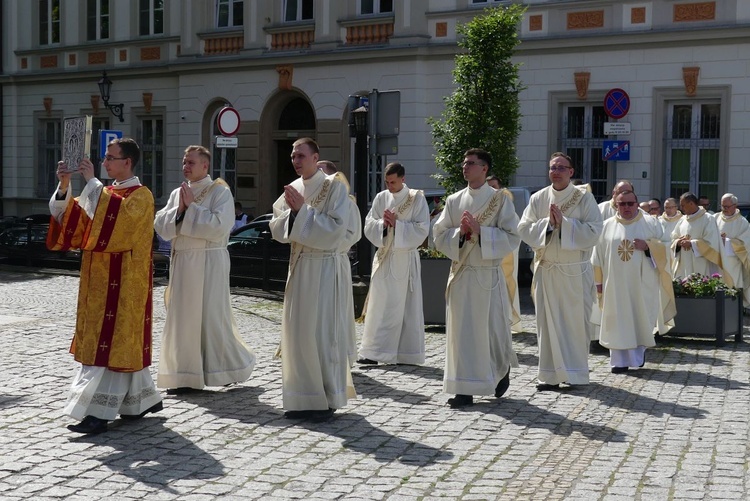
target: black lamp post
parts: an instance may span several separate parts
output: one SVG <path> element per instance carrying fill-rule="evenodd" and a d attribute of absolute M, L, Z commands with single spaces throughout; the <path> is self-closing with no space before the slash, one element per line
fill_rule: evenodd
<path fill-rule="evenodd" d="M 352 112 L 354 125 L 355 147 L 355 154 L 354 158 L 355 168 L 355 186 L 357 203 L 364 227 L 364 219 L 368 212 L 368 135 L 368 110 L 365 106 L 361 106 Z M 371 270 L 371 243 L 363 236 L 357 244 L 358 270 L 359 275 L 369 275 Z"/>
<path fill-rule="evenodd" d="M 116 104 L 110 105 L 109 103 L 112 81 L 107 76 L 106 71 L 103 71 L 102 78 L 98 82 L 101 97 L 105 106 L 115 117 L 119 118 L 119 122 L 124 122 L 123 113 L 124 104 Z"/>

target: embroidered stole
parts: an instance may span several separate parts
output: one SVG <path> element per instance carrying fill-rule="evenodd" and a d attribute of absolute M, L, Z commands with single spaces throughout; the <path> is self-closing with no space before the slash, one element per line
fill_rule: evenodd
<path fill-rule="evenodd" d="M 325 179 L 317 196 L 308 203 L 309 206 L 314 209 L 319 209 L 327 199 L 330 191 L 331 183 L 331 179 Z M 297 242 L 291 242 L 291 249 L 289 269 L 289 276 L 291 276 L 301 253 L 303 245 Z M 287 281 L 288 286 L 289 281 Z"/>
<path fill-rule="evenodd" d="M 569 199 L 559 207 L 564 216 L 569 216 L 578 205 L 583 198 L 584 193 L 589 190 L 588 185 L 583 185 L 583 187 L 576 187 Z M 533 264 L 534 274 L 536 274 L 536 269 L 543 257 L 546 247 L 546 246 L 534 250 L 535 255 Z M 555 238 L 559 238 L 559 234 L 561 230 L 560 227 L 555 227 L 551 233 L 550 232 L 548 242 Z"/>
<path fill-rule="evenodd" d="M 379 248 L 374 257 L 371 272 L 371 277 L 373 277 L 380 266 L 390 254 L 395 236 L 395 227 L 388 227 L 385 241 L 383 247 Z M 409 193 L 405 200 L 396 210 L 396 218 L 401 215 L 409 209 L 413 203 L 416 197 L 418 191 L 414 189 L 409 189 Z M 363 323 L 366 315 L 367 308 L 369 301 L 370 290 L 369 289 L 365 299 L 361 315 L 355 321 L 358 323 Z"/>
<path fill-rule="evenodd" d="M 473 215 L 480 226 L 494 218 L 502 207 L 505 200 L 507 190 L 502 189 L 494 192 L 488 202 L 478 212 Z M 446 288 L 446 300 L 447 300 L 450 288 L 454 279 L 464 264 L 466 260 L 479 240 L 479 236 L 472 234 L 470 238 L 464 242 L 459 259 L 460 260 L 452 261 Z"/>

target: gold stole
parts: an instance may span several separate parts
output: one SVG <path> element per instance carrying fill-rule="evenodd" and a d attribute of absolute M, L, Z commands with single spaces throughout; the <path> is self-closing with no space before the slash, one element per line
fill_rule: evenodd
<path fill-rule="evenodd" d="M 564 216 L 569 216 L 571 212 L 575 209 L 583 198 L 584 193 L 590 191 L 590 186 L 587 184 L 575 188 L 572 195 L 565 203 L 560 206 L 560 209 Z M 546 246 L 534 250 L 535 255 L 533 265 L 533 269 L 534 277 L 536 274 L 536 270 L 543 257 L 546 247 Z M 561 227 L 554 227 L 552 232 L 548 236 L 547 242 L 551 242 L 553 238 L 559 238 L 558 236 L 561 230 Z"/>
<path fill-rule="evenodd" d="M 317 196 L 310 202 L 307 204 L 314 209 L 319 209 L 327 199 L 328 195 L 330 191 L 331 181 L 330 179 L 325 179 Z M 291 244 L 291 249 L 289 269 L 289 276 L 291 276 L 301 253 L 303 245 L 293 241 Z M 287 279 L 287 287 L 289 282 Z"/>
<path fill-rule="evenodd" d="M 374 276 L 381 263 L 387 258 L 390 253 L 395 235 L 395 227 L 388 227 L 385 241 L 383 247 L 379 248 L 374 257 L 371 272 L 371 277 Z M 418 190 L 410 189 L 405 201 L 396 209 L 396 218 L 407 210 L 413 204 Z M 368 289 L 361 315 L 355 321 L 358 323 L 363 323 L 366 315 L 370 292 Z"/>
<path fill-rule="evenodd" d="M 730 242 L 736 257 L 740 260 L 742 268 L 742 274 L 747 276 L 750 269 L 750 256 L 743 242 L 736 238 L 730 238 Z M 727 218 L 723 214 L 720 216 L 723 221 L 728 222 L 733 222 L 735 219 L 743 217 L 740 211 L 736 211 L 734 215 Z M 731 287 L 735 287 L 734 279 L 727 273 L 722 273 L 722 279 Z M 724 245 L 722 238 L 721 244 Z"/>
<path fill-rule="evenodd" d="M 488 203 L 473 215 L 480 226 L 494 218 L 504 204 L 507 189 L 502 189 L 494 192 Z M 479 240 L 479 235 L 473 235 L 464 242 L 464 246 L 460 250 L 460 255 L 459 260 L 452 261 L 446 288 L 446 300 L 447 300 L 450 288 L 454 279 L 464 264 L 466 260 Z"/>
<path fill-rule="evenodd" d="M 700 253 L 704 258 L 722 268 L 721 254 L 718 249 L 713 249 L 705 239 L 696 239 L 696 245 Z M 685 216 L 687 221 L 694 221 L 702 217 L 712 217 L 707 214 L 703 208 L 700 208 L 697 212 L 691 215 Z M 687 235 L 689 239 L 691 237 Z"/>

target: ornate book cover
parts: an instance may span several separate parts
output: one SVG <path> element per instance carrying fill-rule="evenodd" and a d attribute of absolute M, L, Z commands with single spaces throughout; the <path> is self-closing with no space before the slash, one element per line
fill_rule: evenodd
<path fill-rule="evenodd" d="M 77 117 L 65 118 L 63 122 L 63 133 L 62 156 L 67 168 L 68 172 L 72 172 L 77 171 L 80 163 L 83 159 L 90 157 L 92 126 L 92 116 Z"/>

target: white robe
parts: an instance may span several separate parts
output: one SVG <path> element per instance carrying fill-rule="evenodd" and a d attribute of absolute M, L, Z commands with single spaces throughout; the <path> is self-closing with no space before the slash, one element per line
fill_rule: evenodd
<path fill-rule="evenodd" d="M 716 220 L 703 209 L 699 208 L 697 212 L 691 215 L 684 215 L 675 227 L 671 235 L 672 241 L 671 246 L 674 259 L 672 271 L 675 278 L 684 278 L 694 273 L 709 275 L 720 271 L 720 239 Z M 684 250 L 677 247 L 677 239 L 689 234 L 693 249 Z"/>
<path fill-rule="evenodd" d="M 589 382 L 588 360 L 589 342 L 595 327 L 590 321 L 592 302 L 595 295 L 592 270 L 589 259 L 593 247 L 598 241 L 602 226 L 601 214 L 594 198 L 584 187 L 570 185 L 559 192 L 549 186 L 534 194 L 524 212 L 518 227 L 522 239 L 535 250 L 535 266 L 531 292 L 535 303 L 539 352 L 538 381 L 545 384 L 585 384 Z M 561 228 L 549 232 L 549 207 L 553 202 L 562 208 L 574 194 L 574 190 L 581 190 L 583 196 L 576 206 L 569 211 L 565 211 Z"/>
<path fill-rule="evenodd" d="M 175 224 L 179 205 L 179 188 L 173 191 L 166 206 L 156 213 L 155 229 L 162 238 L 171 242 L 172 252 L 169 283 L 164 300 L 167 313 L 162 340 L 157 381 L 157 386 L 163 388 L 219 386 L 247 380 L 255 366 L 256 356 L 241 338 L 232 312 L 229 285 L 230 258 L 227 249 L 228 236 L 234 223 L 234 201 L 230 190 L 223 181 L 214 183 L 209 176 L 189 185 L 196 198 L 206 189 L 204 198 L 189 205 L 180 224 Z"/>
<path fill-rule="evenodd" d="M 597 204 L 602 217 L 603 221 L 611 217 L 615 216 L 617 212 L 615 208 L 611 199 Z"/>
<path fill-rule="evenodd" d="M 674 278 L 673 271 L 673 267 L 674 257 L 673 253 L 670 249 L 671 243 L 671 236 L 672 232 L 681 219 L 682 215 L 680 211 L 676 211 L 676 215 L 670 218 L 666 213 L 661 214 L 657 219 L 661 225 L 663 230 L 661 240 L 666 245 L 667 249 L 666 257 L 667 261 L 667 270 L 671 278 Z M 667 332 L 674 327 L 674 321 L 666 322 L 663 317 L 663 312 L 667 299 L 664 295 L 662 289 L 659 289 L 659 300 L 660 304 L 659 313 L 657 320 L 656 331 L 662 334 Z"/>
<path fill-rule="evenodd" d="M 595 283 L 602 285 L 601 307 L 602 307 L 600 344 L 612 352 L 612 366 L 632 366 L 619 364 L 628 357 L 638 362 L 631 365 L 638 367 L 643 361 L 643 348 L 655 346 L 653 331 L 660 310 L 659 293 L 660 288 L 658 263 L 653 257 L 660 251 L 661 261 L 666 273 L 666 260 L 667 248 L 661 240 L 663 232 L 661 225 L 655 218 L 639 212 L 634 219 L 628 221 L 616 216 L 605 221 L 601 236 L 593 251 L 592 262 L 594 267 Z M 648 242 L 652 257 L 647 256 L 644 251 L 634 250 L 634 239 L 641 239 Z M 633 350 L 630 354 L 615 353 Z"/>
<path fill-rule="evenodd" d="M 722 265 L 725 282 L 737 288 L 743 288 L 743 302 L 745 308 L 750 307 L 750 258 L 747 253 L 750 248 L 750 224 L 740 211 L 736 210 L 735 214 L 727 218 L 721 211 L 714 216 L 717 222 L 717 226 L 721 239 L 721 249 Z M 723 239 L 720 234 L 726 234 Z"/>
<path fill-rule="evenodd" d="M 518 248 L 520 241 L 517 231 L 518 220 L 511 197 L 505 193 L 501 207 L 494 216 L 481 224 L 480 242 L 472 247 L 464 263 L 449 286 L 446 302 L 446 320 L 447 350 L 444 377 L 444 392 L 452 394 L 481 395 L 493 395 L 498 383 L 512 367 L 518 367 L 517 358 L 512 346 L 510 327 L 511 321 L 511 308 L 504 276 L 500 267 L 502 259 Z M 460 223 L 463 212 L 468 211 L 475 215 L 485 207 L 496 191 L 485 183 L 480 189 L 466 188 L 448 197 L 445 207 L 434 226 L 435 247 L 456 263 L 470 247 L 468 240 L 460 247 Z"/>
<path fill-rule="evenodd" d="M 281 345 L 283 395 L 284 410 L 321 410 L 342 408 L 355 395 L 350 370 L 356 350 L 351 271 L 347 251 L 361 237 L 361 220 L 356 205 L 349 197 L 346 186 L 331 176 L 328 195 L 316 209 L 311 206 L 323 187 L 326 176 L 320 170 L 308 180 L 297 179 L 290 184 L 305 197 L 305 202 L 294 219 L 282 194 L 274 204 L 270 227 L 274 240 L 302 246 L 300 255 L 287 280 L 283 311 Z"/>
<path fill-rule="evenodd" d="M 421 280 L 421 267 L 417 247 L 423 243 L 429 231 L 429 209 L 422 191 L 417 191 L 412 203 L 397 215 L 392 246 L 387 255 L 371 278 L 362 342 L 358 357 L 386 363 L 423 364 L 425 359 L 424 336 L 424 319 Z M 377 194 L 365 221 L 364 233 L 368 240 L 379 249 L 385 245 L 383 212 L 387 209 L 398 210 L 409 197 L 409 188 L 405 185 L 398 193 L 393 194 L 386 190 Z"/>

